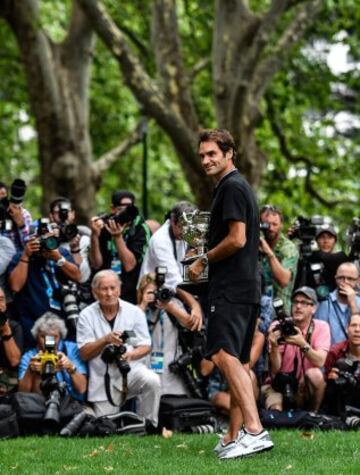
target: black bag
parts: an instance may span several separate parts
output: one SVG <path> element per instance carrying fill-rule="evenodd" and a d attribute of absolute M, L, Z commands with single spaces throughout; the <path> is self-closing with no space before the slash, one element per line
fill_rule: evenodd
<path fill-rule="evenodd" d="M 159 427 L 160 431 L 163 427 L 174 430 L 186 432 L 215 432 L 217 425 L 214 408 L 210 402 L 205 400 L 174 395 L 163 395 L 160 400 L 159 417 Z M 201 431 L 196 429 L 202 426 L 208 426 L 208 430 Z"/>
<path fill-rule="evenodd" d="M 49 432 L 49 428 L 44 425 L 44 418 L 46 410 L 46 402 L 45 398 L 42 394 L 22 392 L 17 392 L 12 395 L 12 406 L 16 413 L 18 421 L 20 433 L 23 435 L 32 434 L 42 434 L 45 432 Z M 66 395 L 61 398 L 59 410 L 60 416 L 60 423 L 59 427 L 52 428 L 54 432 L 58 432 L 59 429 L 66 424 L 77 414 L 82 411 L 83 405 L 78 401 L 74 399 L 69 395 Z"/>
<path fill-rule="evenodd" d="M 71 435 L 88 436 L 105 436 L 114 434 L 125 435 L 133 434 L 138 435 L 144 435 L 147 433 L 146 428 L 146 422 L 144 418 L 130 411 L 124 411 L 112 415 L 99 417 L 87 416 L 87 418 L 77 432 Z"/>
<path fill-rule="evenodd" d="M 0 404 L 0 439 L 5 439 L 13 437 L 17 437 L 19 434 L 19 429 L 16 414 L 13 409 L 11 405 L 7 404 Z"/>
<path fill-rule="evenodd" d="M 278 428 L 297 428 L 305 430 L 311 430 L 315 429 L 322 430 L 347 430 L 348 428 L 346 424 L 338 417 L 300 410 L 290 411 L 260 410 L 260 419 L 264 427 L 269 429 Z"/>

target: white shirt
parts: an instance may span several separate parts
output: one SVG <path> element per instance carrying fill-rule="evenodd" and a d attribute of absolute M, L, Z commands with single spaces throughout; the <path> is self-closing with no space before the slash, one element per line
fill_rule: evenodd
<path fill-rule="evenodd" d="M 88 255 L 90 247 L 90 237 L 86 235 L 81 235 L 79 243 L 80 253 L 82 260 L 81 264 L 80 264 L 79 268 L 81 275 L 80 283 L 84 283 L 84 282 L 88 281 L 91 275 L 91 270 L 88 258 Z M 71 253 L 70 244 L 67 242 L 60 244 L 65 248 Z"/>
<path fill-rule="evenodd" d="M 183 267 L 181 261 L 185 256 L 187 245 L 185 241 L 181 240 L 175 240 L 176 256 L 176 259 L 174 253 L 174 249 L 172 240 L 170 236 L 170 220 L 167 220 L 151 238 L 150 240 L 148 249 L 144 257 L 139 277 L 139 282 L 143 275 L 153 272 L 157 266 L 166 266 L 167 270 L 165 286 L 175 290 L 178 284 L 179 284 L 183 281 L 182 272 Z"/>
<path fill-rule="evenodd" d="M 120 304 L 118 313 L 115 318 L 113 329 L 104 316 L 98 302 L 93 303 L 84 309 L 80 314 L 77 326 L 77 343 L 80 349 L 88 343 L 94 342 L 105 335 L 116 330 L 120 331 L 129 330 L 135 331 L 136 337 L 128 340 L 126 347 L 130 350 L 135 347 L 144 345 L 151 346 L 151 340 L 145 315 L 140 308 L 123 300 L 119 299 Z M 92 402 L 106 401 L 107 397 L 104 382 L 104 377 L 106 370 L 106 365 L 101 358 L 101 353 L 99 355 L 88 361 L 89 373 L 88 400 Z M 115 364 L 110 364 L 108 369 L 111 381 L 117 380 L 121 379 L 121 374 Z M 142 364 L 141 360 L 136 360 L 129 363 L 131 368 L 135 367 Z"/>

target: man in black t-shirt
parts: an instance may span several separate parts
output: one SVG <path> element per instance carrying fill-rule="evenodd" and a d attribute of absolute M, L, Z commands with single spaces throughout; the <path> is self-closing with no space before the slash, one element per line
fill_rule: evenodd
<path fill-rule="evenodd" d="M 235 145 L 232 136 L 224 129 L 203 130 L 199 139 L 199 153 L 205 173 L 213 178 L 216 184 L 209 229 L 209 252 L 195 261 L 189 269 L 189 277 L 195 282 L 209 261 L 209 304 L 207 342 L 207 356 L 221 371 L 228 383 L 232 399 L 229 432 L 220 441 L 214 449 L 220 459 L 227 459 L 241 457 L 271 449 L 273 444 L 267 431 L 263 430 L 259 417 L 248 368 L 250 352 L 260 300 L 260 283 L 258 267 L 259 217 L 256 201 L 250 186 L 234 167 Z"/>
<path fill-rule="evenodd" d="M 124 224 L 117 223 L 115 217 L 125 212 L 128 207 L 133 207 L 135 200 L 134 194 L 126 190 L 118 190 L 112 194 L 111 217 L 106 219 L 99 217 L 92 218 L 90 225 L 92 232 L 90 253 L 89 257 L 91 266 L 95 270 L 113 269 L 121 278 L 122 283 L 122 298 L 127 301 L 136 304 L 136 287 L 143 258 L 147 249 L 151 234 L 150 230 L 139 213 L 135 218 Z"/>

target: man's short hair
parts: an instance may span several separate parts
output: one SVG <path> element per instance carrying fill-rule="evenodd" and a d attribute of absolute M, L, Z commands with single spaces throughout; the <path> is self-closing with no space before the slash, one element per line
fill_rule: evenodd
<path fill-rule="evenodd" d="M 266 204 L 262 206 L 260 210 L 260 216 L 263 214 L 269 214 L 278 215 L 282 223 L 284 220 L 284 216 L 280 208 L 274 205 L 270 204 Z"/>
<path fill-rule="evenodd" d="M 52 312 L 48 311 L 43 314 L 34 324 L 31 330 L 32 337 L 33 336 L 35 340 L 40 332 L 46 333 L 50 331 L 59 331 L 61 338 L 65 339 L 67 335 L 67 331 L 66 326 L 64 320 Z"/>
<path fill-rule="evenodd" d="M 49 206 L 50 210 L 50 213 L 53 213 L 55 208 L 61 203 L 67 203 L 70 207 L 70 209 L 72 209 L 72 205 L 71 200 L 65 197 L 59 197 L 61 196 L 57 197 L 53 200 L 51 201 Z"/>
<path fill-rule="evenodd" d="M 236 152 L 236 147 L 235 142 L 230 132 L 225 129 L 220 129 L 214 128 L 216 129 L 204 129 L 200 131 L 198 145 L 199 145 L 203 142 L 215 142 L 223 153 L 224 154 L 230 150 L 233 150 L 232 160 L 235 164 Z"/>
<path fill-rule="evenodd" d="M 93 278 L 91 284 L 91 289 L 95 289 L 100 286 L 99 285 L 101 279 L 107 276 L 112 276 L 119 282 L 119 286 L 121 284 L 121 280 L 118 274 L 114 271 L 110 269 L 105 269 L 96 273 Z"/>
<path fill-rule="evenodd" d="M 111 198 L 112 204 L 113 206 L 117 206 L 121 205 L 121 202 L 123 198 L 129 198 L 134 205 L 135 201 L 135 195 L 131 192 L 127 190 L 118 190 L 113 193 Z"/>
<path fill-rule="evenodd" d="M 185 211 L 185 213 L 186 213 L 195 211 L 196 207 L 191 203 L 187 201 L 180 201 L 172 208 L 167 216 L 167 217 L 172 219 L 176 224 Z"/>

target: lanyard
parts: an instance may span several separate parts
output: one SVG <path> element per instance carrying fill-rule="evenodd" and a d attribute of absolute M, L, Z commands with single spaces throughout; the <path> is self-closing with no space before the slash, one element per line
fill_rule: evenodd
<path fill-rule="evenodd" d="M 163 351 L 164 345 L 164 311 L 160 309 L 161 310 L 155 311 L 155 312 L 150 309 L 146 309 L 146 316 L 148 323 L 150 335 L 152 338 L 154 330 L 158 323 L 159 321 L 161 326 L 160 331 L 161 336 L 160 345 L 160 351 Z M 151 319 L 151 318 L 155 313 L 156 317 L 155 320 Z"/>
<path fill-rule="evenodd" d="M 46 294 L 49 300 L 50 307 L 57 310 L 61 310 L 61 304 L 53 298 L 54 289 L 56 289 L 60 287 L 59 283 L 56 277 L 55 270 L 55 265 L 54 261 L 49 260 L 47 264 L 49 272 L 53 285 L 51 285 L 50 279 L 47 272 L 46 268 L 41 271 L 42 276 L 45 282 L 46 288 Z"/>

